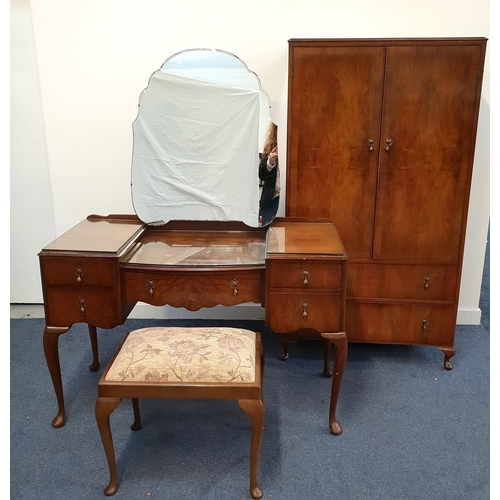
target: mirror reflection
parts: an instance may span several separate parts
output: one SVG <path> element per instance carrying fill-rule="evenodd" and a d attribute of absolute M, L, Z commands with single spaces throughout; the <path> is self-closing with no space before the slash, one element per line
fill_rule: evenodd
<path fill-rule="evenodd" d="M 194 49 L 174 54 L 151 77 L 147 88 L 140 94 L 138 118 L 133 122 L 134 140 L 132 164 L 132 199 L 135 211 L 141 220 L 151 225 L 161 225 L 173 220 L 241 221 L 252 227 L 270 224 L 278 211 L 280 186 L 277 150 L 277 127 L 271 120 L 269 96 L 263 89 L 257 76 L 237 57 L 224 51 L 205 49 Z"/>

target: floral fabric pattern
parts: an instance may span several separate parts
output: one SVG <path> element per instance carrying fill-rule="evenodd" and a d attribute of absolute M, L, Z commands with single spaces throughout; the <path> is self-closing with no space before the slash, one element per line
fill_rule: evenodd
<path fill-rule="evenodd" d="M 106 376 L 106 381 L 148 382 L 185 383 L 251 383 L 255 381 L 255 349 L 256 333 L 245 329 L 212 327 L 202 328 L 165 327 L 152 327 L 131 331 Z"/>

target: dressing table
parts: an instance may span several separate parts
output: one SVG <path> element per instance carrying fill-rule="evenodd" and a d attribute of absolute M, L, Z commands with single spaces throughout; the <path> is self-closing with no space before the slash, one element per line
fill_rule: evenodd
<path fill-rule="evenodd" d="M 234 197 L 212 200 L 203 207 L 188 198 L 193 186 L 190 169 L 194 164 L 192 147 L 180 162 L 187 185 L 181 186 L 174 174 L 181 151 L 170 143 L 166 150 L 147 151 L 145 146 L 160 143 L 150 136 L 157 132 L 145 123 L 148 105 L 154 100 L 144 91 L 141 96 L 139 116 L 134 125 L 134 156 L 132 164 L 132 196 L 137 215 L 91 215 L 43 248 L 39 254 L 46 323 L 43 339 L 44 352 L 58 402 L 58 412 L 52 423 L 53 427 L 62 427 L 65 421 L 63 390 L 58 349 L 59 337 L 67 332 L 74 323 L 88 323 L 93 355 L 91 371 L 98 370 L 97 328 L 110 329 L 123 323 L 138 302 L 159 306 L 167 305 L 192 311 L 218 305 L 231 306 L 247 302 L 260 303 L 265 309 L 265 325 L 281 335 L 282 359 L 287 359 L 289 343 L 302 338 L 325 339 L 324 374 L 333 375 L 330 414 L 330 430 L 334 435 L 342 432 L 335 413 L 347 352 L 347 340 L 344 327 L 347 254 L 333 224 L 328 219 L 286 218 L 277 217 L 267 226 L 259 225 L 257 165 L 263 134 L 269 123 L 269 105 L 259 83 L 251 92 L 238 79 L 229 83 L 216 82 L 215 89 L 209 89 L 210 99 L 226 85 L 250 95 L 254 112 L 251 120 L 245 108 L 246 130 L 255 132 L 250 143 L 255 146 L 248 160 L 248 135 L 242 137 L 243 146 L 234 145 L 229 159 L 217 147 L 217 135 L 210 135 L 208 142 L 195 130 L 196 142 L 205 144 L 200 157 L 206 161 L 206 144 L 216 151 L 211 158 L 223 158 L 217 168 L 225 168 L 229 160 L 232 167 L 248 161 L 256 182 L 239 195 L 233 207 L 229 206 Z M 231 55 L 217 53 L 225 62 L 236 63 L 253 79 L 257 78 L 240 60 Z M 177 74 L 168 75 L 168 89 L 182 85 Z M 332 342 L 336 347 L 333 373 L 329 368 L 329 348 Z M 171 165 L 171 173 L 163 169 L 159 178 L 158 158 Z M 161 109 L 157 94 L 154 99 L 155 122 Z M 207 189 L 213 180 L 213 172 L 200 183 Z M 241 184 L 238 173 L 223 181 Z M 203 84 L 213 79 L 212 73 L 205 68 Z M 196 200 L 206 199 L 205 193 L 193 192 Z M 176 105 L 183 100 L 178 95 L 171 99 Z M 226 131 L 222 136 L 224 148 L 228 144 Z M 197 84 L 189 74 L 187 86 Z M 175 55 L 164 64 L 179 61 Z M 153 89 L 154 74 L 147 90 Z M 165 134 L 165 120 L 159 133 Z M 241 214 L 242 205 L 251 208 Z M 238 71 L 230 71 L 233 81 Z M 170 123 L 168 130 L 179 129 Z M 178 121 L 187 119 L 179 113 Z M 147 191 L 156 190 L 154 198 Z M 218 118 L 216 128 L 223 126 Z"/>

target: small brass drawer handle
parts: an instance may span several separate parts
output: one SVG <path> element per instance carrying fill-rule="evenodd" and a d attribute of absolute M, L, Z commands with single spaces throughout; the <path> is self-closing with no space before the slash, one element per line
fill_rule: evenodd
<path fill-rule="evenodd" d="M 306 270 L 304 270 L 301 275 L 303 279 L 303 285 L 305 289 L 308 286 L 309 282 L 309 276 L 310 276 L 308 271 Z"/>
<path fill-rule="evenodd" d="M 305 301 L 301 306 L 302 310 L 302 316 L 304 320 L 307 320 L 308 314 L 308 305 Z"/>
<path fill-rule="evenodd" d="M 391 138 L 387 138 L 385 142 L 385 152 L 389 154 L 390 148 L 394 143 L 393 139 Z"/>
<path fill-rule="evenodd" d="M 238 290 L 239 282 L 237 279 L 233 279 L 231 282 L 231 287 L 233 290 L 233 296 L 236 297 L 238 296 Z"/>
<path fill-rule="evenodd" d="M 79 302 L 81 315 L 83 316 L 85 313 L 85 303 L 84 299 L 80 299 Z"/>
<path fill-rule="evenodd" d="M 369 151 L 370 154 L 373 153 L 374 149 L 374 141 L 373 139 L 369 139 L 368 141 Z"/>
<path fill-rule="evenodd" d="M 154 281 L 151 279 L 149 279 L 146 283 L 149 289 L 148 293 L 149 293 L 150 296 L 153 296 L 154 288 Z"/>
<path fill-rule="evenodd" d="M 422 327 L 422 331 L 425 332 L 426 332 L 427 328 L 427 321 L 426 319 L 422 319 L 421 323 Z"/>
<path fill-rule="evenodd" d="M 425 277 L 424 280 L 424 288 L 426 291 L 429 287 L 430 281 L 431 283 L 431 278 L 429 277 Z"/>
<path fill-rule="evenodd" d="M 77 276 L 76 280 L 79 285 L 82 281 L 83 271 L 81 268 L 77 268 L 75 272 Z"/>

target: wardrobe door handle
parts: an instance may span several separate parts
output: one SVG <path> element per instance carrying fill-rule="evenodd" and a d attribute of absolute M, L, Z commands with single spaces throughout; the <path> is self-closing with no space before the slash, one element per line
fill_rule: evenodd
<path fill-rule="evenodd" d="M 374 141 L 373 139 L 369 139 L 368 142 L 369 149 L 369 153 L 373 153 L 374 149 Z"/>
<path fill-rule="evenodd" d="M 431 281 L 431 278 L 429 277 L 425 277 L 424 280 L 424 288 L 425 290 L 429 289 L 429 285 Z"/>
<path fill-rule="evenodd" d="M 385 142 L 385 152 L 388 153 L 389 153 L 390 148 L 394 143 L 393 139 L 391 138 L 387 138 Z"/>

